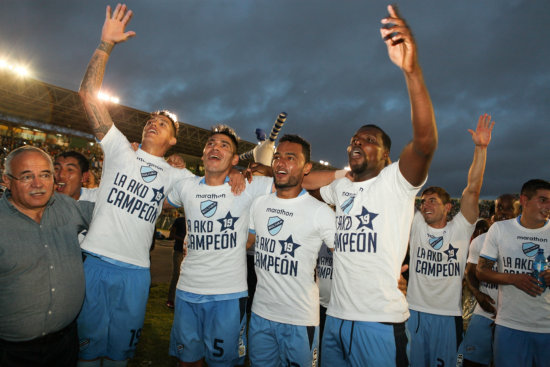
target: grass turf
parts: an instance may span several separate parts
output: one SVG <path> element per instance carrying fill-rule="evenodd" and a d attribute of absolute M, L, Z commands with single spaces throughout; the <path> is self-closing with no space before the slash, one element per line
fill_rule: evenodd
<path fill-rule="evenodd" d="M 170 333 L 174 312 L 165 305 L 168 292 L 168 284 L 156 283 L 151 285 L 144 325 L 134 358 L 129 361 L 128 367 L 159 366 L 167 366 L 172 367 L 176 366 L 176 359 L 168 355 Z"/>

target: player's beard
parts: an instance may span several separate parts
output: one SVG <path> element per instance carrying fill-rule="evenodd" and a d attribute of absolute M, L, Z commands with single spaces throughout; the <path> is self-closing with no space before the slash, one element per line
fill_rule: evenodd
<path fill-rule="evenodd" d="M 355 175 L 360 175 L 366 172 L 368 167 L 368 163 L 366 159 L 360 164 L 352 165 L 350 165 L 351 172 Z"/>
<path fill-rule="evenodd" d="M 288 181 L 284 183 L 278 183 L 276 179 L 275 182 L 275 188 L 277 189 L 292 188 L 297 186 L 301 184 L 299 179 L 296 177 L 289 177 Z"/>

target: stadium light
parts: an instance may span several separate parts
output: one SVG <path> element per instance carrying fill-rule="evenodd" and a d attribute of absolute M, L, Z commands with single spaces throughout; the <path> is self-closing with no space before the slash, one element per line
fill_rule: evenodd
<path fill-rule="evenodd" d="M 0 69 L 8 70 L 15 74 L 19 76 L 24 77 L 30 76 L 30 72 L 27 67 L 24 66 L 20 64 L 15 64 L 11 63 L 4 59 L 0 59 Z"/>
<path fill-rule="evenodd" d="M 120 100 L 118 97 L 109 95 L 109 94 L 102 92 L 98 92 L 98 98 L 102 100 L 108 101 L 114 103 L 119 104 Z"/>

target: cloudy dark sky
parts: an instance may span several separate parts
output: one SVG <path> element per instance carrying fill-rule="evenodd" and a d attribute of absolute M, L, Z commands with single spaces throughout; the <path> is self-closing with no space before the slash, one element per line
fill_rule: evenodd
<path fill-rule="evenodd" d="M 392 159 L 396 160 L 402 148 L 411 137 L 410 109 L 402 72 L 389 61 L 385 47 L 379 36 L 380 19 L 386 14 L 386 3 L 381 1 L 289 0 L 166 0 L 146 1 L 128 1 L 135 14 L 128 28 L 137 32 L 137 36 L 114 49 L 103 87 L 119 96 L 122 104 L 143 110 L 167 108 L 177 113 L 180 121 L 205 128 L 222 121 L 234 127 L 242 138 L 255 142 L 254 130 L 259 127 L 269 131 L 279 111 L 285 111 L 289 114 L 283 133 L 299 133 L 311 142 L 314 160 L 327 160 L 337 168 L 347 165 L 346 146 L 356 129 L 364 123 L 377 123 L 393 138 Z M 517 192 L 524 181 L 536 177 L 550 179 L 549 155 L 550 139 L 550 43 L 550 2 L 546 0 L 440 1 L 415 0 L 399 3 L 400 10 L 413 30 L 418 44 L 420 60 L 433 102 L 439 131 L 439 146 L 431 168 L 428 184 L 444 186 L 455 197 L 462 193 L 473 153 L 473 144 L 467 128 L 475 128 L 479 114 L 488 112 L 496 122 L 489 151 L 482 198 L 493 198 L 502 192 Z M 99 40 L 106 1 L 0 0 L 0 56 L 28 64 L 38 79 L 76 91 L 88 61 Z"/>

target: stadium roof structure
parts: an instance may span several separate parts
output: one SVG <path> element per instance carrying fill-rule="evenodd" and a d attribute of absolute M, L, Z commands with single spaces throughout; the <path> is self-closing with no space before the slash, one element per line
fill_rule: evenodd
<path fill-rule="evenodd" d="M 24 78 L 7 71 L 0 70 L 0 120 L 8 121 L 16 125 L 43 127 L 45 123 L 56 130 L 52 132 L 93 139 L 92 131 L 89 126 L 84 108 L 77 92 L 66 89 L 30 78 Z M 122 131 L 131 142 L 141 142 L 142 129 L 150 113 L 109 102 L 105 102 L 113 120 L 118 128 Z M 190 156 L 201 157 L 203 149 L 210 132 L 209 130 L 180 122 L 180 130 L 176 146 L 171 149 L 169 153 L 182 153 Z M 240 140 L 239 145 L 239 153 L 244 153 L 254 148 L 256 144 Z"/>
<path fill-rule="evenodd" d="M 88 123 L 86 114 L 78 93 L 67 89 L 27 77 L 22 77 L 7 70 L 0 69 L 0 120 L 16 126 L 30 126 L 54 133 L 61 133 L 71 136 L 77 136 L 92 140 L 94 137 Z M 114 103 L 105 102 L 113 120 L 120 131 L 132 142 L 141 142 L 142 129 L 150 113 Z M 180 153 L 192 157 L 196 160 L 200 160 L 204 146 L 210 134 L 209 130 L 188 124 L 180 121 L 178 143 L 166 154 Z M 237 153 L 242 154 L 254 148 L 256 144 L 241 139 Z M 334 167 L 326 166 L 316 162 L 312 162 L 315 170 L 334 170 Z M 241 166 L 249 163 L 241 161 Z"/>

